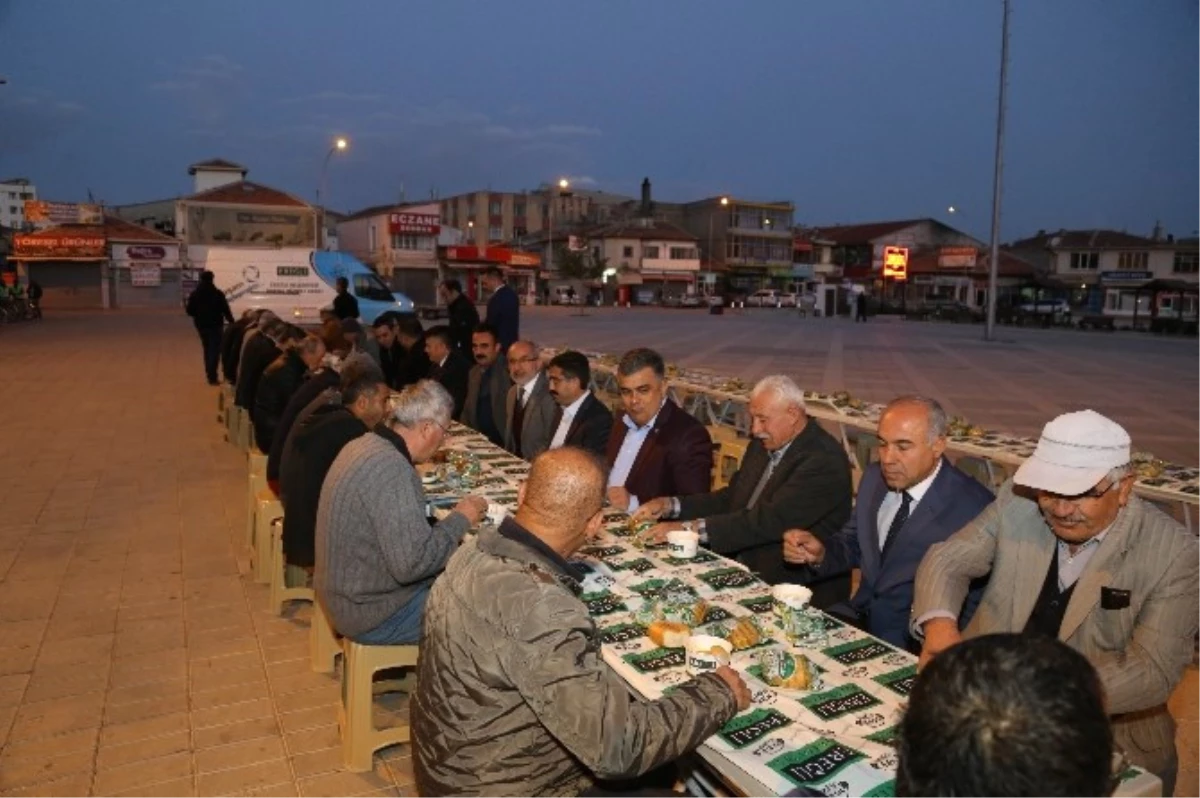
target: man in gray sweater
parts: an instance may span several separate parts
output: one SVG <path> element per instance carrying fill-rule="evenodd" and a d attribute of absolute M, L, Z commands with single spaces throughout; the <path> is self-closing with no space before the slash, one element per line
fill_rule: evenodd
<path fill-rule="evenodd" d="M 470 527 L 480 520 L 488 508 L 486 499 L 475 495 L 463 498 L 446 518 L 431 527 L 426 519 L 426 498 L 414 464 L 425 462 L 440 448 L 451 420 L 453 401 L 445 389 L 433 381 L 423 380 L 403 390 L 382 425 L 345 446 L 332 465 L 322 487 L 316 525 L 315 591 L 337 632 L 360 643 L 380 645 L 412 644 L 419 641 L 425 602 L 431 585 Z"/>

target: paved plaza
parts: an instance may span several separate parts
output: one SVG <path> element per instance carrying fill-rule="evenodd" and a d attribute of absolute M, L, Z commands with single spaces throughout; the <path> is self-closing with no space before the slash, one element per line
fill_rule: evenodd
<path fill-rule="evenodd" d="M 351 774 L 340 769 L 336 715 L 338 682 L 309 670 L 308 608 L 281 620 L 267 610 L 266 589 L 245 577 L 245 459 L 224 441 L 216 417 L 216 389 L 204 385 L 198 341 L 186 318 L 172 313 L 52 314 L 44 323 L 0 327 L 0 402 L 5 414 L 0 456 L 6 464 L 0 484 L 0 795 L 412 795 L 411 761 L 407 745 L 385 750 L 372 773 Z M 875 401 L 914 389 L 940 397 L 954 414 L 1032 435 L 1054 413 L 1088 404 L 1129 426 L 1139 447 L 1185 462 L 1197 462 L 1196 341 L 1004 330 L 1005 344 L 983 346 L 977 327 L 933 326 L 878 320 L 857 327 L 845 321 L 800 320 L 786 311 L 711 317 L 701 311 L 603 309 L 583 318 L 570 309 L 527 309 L 523 330 L 546 343 L 618 352 L 633 345 L 654 345 L 672 360 L 747 377 L 783 370 L 818 390 L 843 389 Z M 1193 666 L 1171 702 L 1181 727 L 1179 795 L 1197 795 L 1197 676 Z"/>

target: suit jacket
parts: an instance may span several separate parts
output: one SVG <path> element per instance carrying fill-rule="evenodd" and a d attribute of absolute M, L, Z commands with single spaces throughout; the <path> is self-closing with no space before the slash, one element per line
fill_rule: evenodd
<path fill-rule="evenodd" d="M 832 576 L 860 568 L 859 588 L 850 601 L 851 610 L 866 622 L 865 627 L 870 633 L 900 648 L 914 648 L 915 642 L 908 631 L 916 570 L 930 546 L 948 538 L 980 514 L 993 499 L 992 492 L 942 458 L 940 471 L 883 557 L 880 549 L 879 510 L 888 491 L 878 464 L 871 464 L 864 473 L 850 521 L 826 542 L 825 556 L 820 566 L 809 569 L 817 576 Z M 983 580 L 977 580 L 960 615 L 960 627 L 965 626 L 973 614 L 982 594 Z"/>
<path fill-rule="evenodd" d="M 608 408 L 593 394 L 589 393 L 574 417 L 563 445 L 585 449 L 602 458 L 605 454 L 612 425 L 612 415 Z M 556 432 L 563 416 L 563 409 L 557 406 L 550 431 L 551 439 Z"/>
<path fill-rule="evenodd" d="M 557 426 L 554 420 L 558 406 L 549 392 L 548 381 L 543 371 L 538 373 L 533 389 L 523 411 L 522 437 L 520 451 L 517 451 L 511 422 L 521 387 L 514 384 L 507 393 L 505 418 L 507 423 L 505 434 L 505 449 L 529 461 L 548 448 Z"/>
<path fill-rule="evenodd" d="M 782 535 L 785 530 L 796 528 L 807 529 L 826 543 L 850 518 L 852 499 L 850 460 L 840 444 L 811 418 L 799 435 L 795 437 L 772 474 L 754 507 L 746 508 L 756 486 L 769 463 L 769 454 L 760 441 L 752 441 L 737 472 L 726 487 L 718 491 L 680 498 L 682 520 L 705 518 L 709 549 L 736 558 L 770 584 L 793 581 L 804 576 L 805 570 L 786 565 L 782 557 Z M 843 575 L 811 583 L 814 606 L 824 608 L 849 597 L 849 576 Z"/>
<path fill-rule="evenodd" d="M 425 340 L 423 334 L 414 342 L 412 346 L 407 348 L 404 356 L 397 365 L 395 388 L 399 390 L 428 377 L 431 367 L 431 363 L 425 349 Z"/>
<path fill-rule="evenodd" d="M 507 361 L 504 355 L 500 354 L 489 370 L 478 364 L 473 366 L 469 374 L 467 391 L 461 419 L 462 423 L 479 431 L 478 401 L 485 373 L 490 381 L 491 397 L 491 407 L 500 443 L 504 441 L 508 424 L 508 418 L 505 414 L 507 393 L 512 384 L 509 374 Z"/>
<path fill-rule="evenodd" d="M 1060 628 L 1059 639 L 1086 656 L 1099 673 L 1116 740 L 1135 763 L 1161 775 L 1175 752 L 1174 724 L 1164 705 L 1192 658 L 1200 616 L 1197 603 L 1200 550 L 1196 538 L 1175 521 L 1135 495 L 1130 497 L 1076 582 Z M 978 610 L 965 630 L 964 637 L 1024 630 L 1056 552 L 1056 539 L 1043 519 L 1035 501 L 1015 492 L 1011 480 L 1002 487 L 995 501 L 979 517 L 944 542 L 932 546 L 917 572 L 913 621 L 936 609 L 957 613 L 970 580 L 991 572 Z M 1102 600 L 1106 588 L 1127 591 L 1127 601 Z"/>
<path fill-rule="evenodd" d="M 712 486 L 713 446 L 711 438 L 704 425 L 668 398 L 660 410 L 653 426 L 644 440 L 625 481 L 624 488 L 642 503 L 661 496 L 684 496 L 708 492 Z M 616 460 L 629 429 L 622 414 L 614 419 L 607 450 L 607 460 L 610 470 Z"/>
<path fill-rule="evenodd" d="M 473 302 L 465 296 L 466 295 L 461 294 L 447 306 L 448 316 L 448 325 L 456 347 L 465 355 L 471 354 L 472 333 L 480 321 L 478 312 Z"/>
<path fill-rule="evenodd" d="M 450 393 L 455 402 L 454 419 L 462 419 L 468 388 L 469 377 L 471 366 L 466 357 L 456 350 L 452 350 L 443 365 L 432 364 L 429 373 L 429 378 L 438 382 Z"/>
<path fill-rule="evenodd" d="M 502 352 L 506 352 L 509 346 L 519 339 L 519 323 L 520 301 L 515 291 L 505 283 L 497 289 L 487 303 L 487 323 L 495 328 L 498 334 Z"/>

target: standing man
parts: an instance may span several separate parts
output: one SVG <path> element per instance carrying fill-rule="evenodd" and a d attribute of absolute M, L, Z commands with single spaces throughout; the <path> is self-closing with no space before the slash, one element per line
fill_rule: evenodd
<path fill-rule="evenodd" d="M 460 282 L 455 279 L 446 279 L 438 287 L 439 296 L 447 307 L 449 318 L 448 324 L 454 347 L 466 356 L 471 353 L 472 335 L 480 320 L 475 304 L 463 294 Z"/>
<path fill-rule="evenodd" d="M 489 504 L 485 498 L 473 495 L 462 498 L 447 517 L 430 527 L 426 515 L 426 498 L 415 465 L 428 461 L 441 445 L 451 420 L 452 398 L 437 383 L 425 380 L 402 391 L 385 423 L 345 445 L 330 468 L 321 490 L 316 525 L 315 591 L 336 632 L 364 645 L 408 645 L 419 642 L 425 603 L 432 584 L 469 529 L 483 517 Z"/>
<path fill-rule="evenodd" d="M 336 317 L 340 320 L 355 319 L 359 318 L 359 307 L 356 297 L 351 294 L 348 289 L 349 283 L 345 276 L 336 278 L 336 286 L 337 294 L 333 302 L 333 310 Z"/>
<path fill-rule="evenodd" d="M 671 529 L 692 529 L 711 550 L 737 559 L 771 584 L 791 581 L 793 574 L 785 565 L 780 548 L 785 530 L 797 528 L 810 530 L 824 542 L 839 531 L 851 515 L 852 489 L 849 459 L 838 441 L 806 415 L 803 391 L 787 376 L 773 375 L 761 379 L 751 392 L 749 406 L 753 439 L 729 485 L 719 491 L 685 497 L 660 497 L 642 505 L 633 516 L 637 519 L 678 519 L 657 525 L 645 535 L 656 542 L 664 542 Z M 847 574 L 812 584 L 814 607 L 825 608 L 849 597 L 849 578 Z"/>
<path fill-rule="evenodd" d="M 708 492 L 712 486 L 713 449 L 711 437 L 703 425 L 668 398 L 665 364 L 659 353 L 649 349 L 634 349 L 624 354 L 617 368 L 617 380 L 625 414 L 613 424 L 607 449 L 607 461 L 609 466 L 608 497 L 613 506 L 633 513 L 643 501 L 660 496 L 685 496 Z"/>
<path fill-rule="evenodd" d="M 471 365 L 469 360 L 455 347 L 450 329 L 443 324 L 430 329 L 425 337 L 425 349 L 431 365 L 427 377 L 441 384 L 450 394 L 454 402 L 454 411 L 453 418 L 458 419 L 462 417 L 467 394 Z"/>
<path fill-rule="evenodd" d="M 552 423 L 554 431 L 549 445 L 550 449 L 572 446 L 584 449 L 600 457 L 605 455 L 612 426 L 612 415 L 608 408 L 590 392 L 590 367 L 587 357 L 578 352 L 568 351 L 559 354 L 550 361 L 547 370 L 549 392 L 558 406 Z"/>
<path fill-rule="evenodd" d="M 1131 761 L 1159 775 L 1166 795 L 1173 795 L 1177 766 L 1174 724 L 1165 703 L 1193 658 L 1198 622 L 1198 587 L 1200 552 L 1195 535 L 1132 492 L 1136 478 L 1130 467 L 1130 438 L 1121 426 L 1092 410 L 1061 415 L 1046 425 L 1033 454 L 1019 468 L 986 511 L 946 541 L 932 547 L 917 572 L 912 626 L 915 637 L 923 637 L 922 664 L 966 637 L 1012 632 L 1055 637 L 1083 654 L 1098 671 L 1116 740 Z M 971 580 L 991 574 L 977 612 L 960 635 L 957 621 Z"/>
<path fill-rule="evenodd" d="M 227 300 L 223 292 L 215 286 L 213 272 L 206 270 L 201 273 L 200 282 L 187 301 L 186 312 L 192 319 L 202 343 L 204 366 L 207 380 L 210 385 L 219 385 L 218 370 L 219 359 L 220 361 L 223 323 L 233 324 L 234 320 Z"/>
<path fill-rule="evenodd" d="M 513 383 L 506 397 L 506 417 L 508 421 L 505 439 L 505 449 L 518 456 L 530 460 L 548 448 L 555 429 L 554 418 L 557 406 L 549 391 L 548 380 L 541 368 L 540 350 L 534 342 L 522 339 L 511 346 L 507 355 L 509 374 Z"/>
<path fill-rule="evenodd" d="M 394 317 L 384 314 L 379 317 L 372 326 L 374 338 L 378 346 L 379 352 L 379 363 L 390 386 L 394 389 L 398 388 L 397 379 L 401 363 L 405 357 L 404 349 L 397 339 Z"/>
<path fill-rule="evenodd" d="M 605 478 L 599 460 L 576 449 L 561 449 L 539 455 L 519 493 L 518 512 L 495 529 L 486 528 L 460 548 L 434 586 L 427 607 L 416 692 L 412 700 L 413 755 L 418 789 L 421 795 L 609 795 L 672 794 L 639 792 L 637 783 L 597 785 L 597 780 L 631 780 L 691 752 L 748 704 L 751 696 L 740 676 L 727 666 L 683 683 L 655 702 L 634 697 L 623 680 L 603 661 L 597 627 L 579 596 L 581 583 L 568 558 L 601 530 Z"/>
<path fill-rule="evenodd" d="M 917 647 L 908 630 L 916 570 L 931 545 L 943 541 L 974 519 L 994 499 L 991 492 L 945 459 L 947 419 L 944 409 L 934 400 L 913 395 L 894 399 L 880 416 L 877 430 L 879 461 L 867 467 L 860 485 L 851 521 L 825 542 L 805 529 L 784 532 L 783 557 L 786 563 L 808 567 L 807 579 L 827 578 L 860 569 L 860 585 L 848 604 L 834 605 L 830 611 L 895 646 L 915 651 Z M 964 626 L 977 605 L 983 588 L 975 585 L 959 623 Z"/>
<path fill-rule="evenodd" d="M 475 364 L 470 373 L 466 397 L 461 420 L 466 425 L 482 433 L 495 445 L 503 446 L 507 429 L 506 398 L 512 383 L 509 375 L 507 361 L 499 346 L 497 333 L 490 325 L 481 324 L 472 335 L 472 347 Z"/>
<path fill-rule="evenodd" d="M 865 323 L 867 319 L 867 299 L 866 292 L 863 291 L 856 294 L 855 299 L 855 323 L 861 321 Z"/>
<path fill-rule="evenodd" d="M 497 331 L 502 353 L 506 351 L 519 337 L 519 324 L 520 302 L 518 295 L 504 280 L 503 273 L 499 267 L 492 266 L 484 270 L 482 277 L 483 284 L 492 294 L 487 303 L 487 323 Z"/>
<path fill-rule="evenodd" d="M 408 313 L 399 316 L 394 322 L 395 337 L 403 348 L 404 356 L 398 365 L 396 376 L 396 389 L 400 390 L 423 379 L 429 378 L 431 363 L 426 350 L 424 327 L 416 314 Z"/>

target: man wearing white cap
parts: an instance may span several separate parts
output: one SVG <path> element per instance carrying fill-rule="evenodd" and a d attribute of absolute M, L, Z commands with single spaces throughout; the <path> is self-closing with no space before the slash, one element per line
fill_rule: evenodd
<path fill-rule="evenodd" d="M 949 539 L 930 548 L 917 573 L 911 631 L 923 639 L 922 664 L 965 637 L 1012 632 L 1052 635 L 1084 654 L 1099 672 L 1116 740 L 1130 760 L 1156 773 L 1164 781 L 1164 794 L 1172 795 L 1177 761 L 1174 745 L 1174 724 L 1164 705 L 1192 658 L 1198 623 L 1198 568 L 1200 556 L 1196 538 L 1175 521 L 1133 494 L 1129 436 L 1122 427 L 1092 410 L 1063 414 L 1046 425 L 1034 453 L 980 516 Z M 955 620 L 971 579 L 991 575 L 976 615 L 960 636 Z"/>

